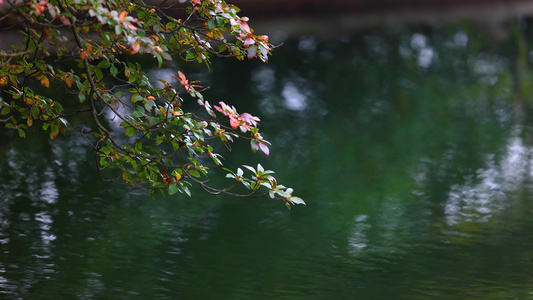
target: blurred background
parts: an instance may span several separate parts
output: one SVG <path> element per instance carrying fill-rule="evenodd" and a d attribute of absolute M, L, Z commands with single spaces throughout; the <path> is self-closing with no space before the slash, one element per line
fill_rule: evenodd
<path fill-rule="evenodd" d="M 94 155 L 79 135 L 62 136 L 52 142 L 37 130 L 21 141 L 12 131 L 0 130 L 0 298 L 4 299 L 533 299 L 533 88 L 533 1 L 399 1 L 235 1 L 258 34 L 269 34 L 273 43 L 279 44 L 268 63 L 215 58 L 209 71 L 205 66 L 168 63 L 161 68 L 145 63 L 152 78 L 166 78 L 180 70 L 212 87 L 204 95 L 212 104 L 222 100 L 261 118 L 262 134 L 273 144 L 270 157 L 251 153 L 247 143 L 236 144 L 231 153 L 221 151 L 228 168 L 261 163 L 265 168 L 275 170 L 279 181 L 293 188 L 308 204 L 287 210 L 282 203 L 265 199 L 216 198 L 194 189 L 192 198 L 184 195 L 151 198 L 147 193 L 101 182 L 95 168 Z"/>

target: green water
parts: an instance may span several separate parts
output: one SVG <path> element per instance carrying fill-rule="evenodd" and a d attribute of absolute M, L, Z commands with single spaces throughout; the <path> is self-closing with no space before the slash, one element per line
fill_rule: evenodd
<path fill-rule="evenodd" d="M 527 26 L 505 41 L 496 41 L 466 25 L 434 29 L 422 28 L 368 32 L 325 43 L 308 36 L 284 43 L 268 64 L 215 60 L 211 72 L 190 68 L 188 73 L 212 86 L 205 96 L 213 102 L 223 100 L 262 118 L 263 135 L 273 143 L 271 157 L 248 153 L 247 145 L 236 146 L 225 161 L 228 166 L 261 162 L 267 168 L 277 170 L 277 179 L 291 186 L 308 204 L 288 211 L 282 203 L 265 199 L 214 198 L 196 190 L 191 198 L 184 196 L 150 198 L 146 193 L 102 182 L 94 169 L 94 156 L 80 136 L 60 137 L 52 143 L 35 133 L 23 142 L 10 132 L 0 131 L 0 299 L 533 299 L 533 113 L 532 71 L 527 48 L 533 39 Z M 177 67 L 168 66 L 153 75 L 163 76 Z"/>

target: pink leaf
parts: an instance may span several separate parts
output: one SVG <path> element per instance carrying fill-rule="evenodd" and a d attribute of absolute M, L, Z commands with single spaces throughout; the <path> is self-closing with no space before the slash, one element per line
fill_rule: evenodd
<path fill-rule="evenodd" d="M 244 41 L 244 45 L 250 45 L 255 44 L 255 40 L 253 38 L 249 37 Z"/>
<path fill-rule="evenodd" d="M 261 143 L 263 142 L 259 143 L 259 147 L 264 154 L 268 156 L 269 154 L 269 149 L 267 145 L 265 144 L 267 143 Z"/>

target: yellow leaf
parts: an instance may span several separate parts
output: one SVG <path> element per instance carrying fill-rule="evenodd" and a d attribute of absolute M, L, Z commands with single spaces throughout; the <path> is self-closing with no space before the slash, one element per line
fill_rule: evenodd
<path fill-rule="evenodd" d="M 28 127 L 32 127 L 33 123 L 33 121 L 30 117 L 27 119 L 27 123 Z"/>
<path fill-rule="evenodd" d="M 181 178 L 181 176 L 176 170 L 173 172 L 175 177 L 176 177 L 176 181 L 179 181 Z"/>

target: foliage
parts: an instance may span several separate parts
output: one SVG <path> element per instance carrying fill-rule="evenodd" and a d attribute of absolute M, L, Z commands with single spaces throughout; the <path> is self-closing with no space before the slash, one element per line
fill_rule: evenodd
<path fill-rule="evenodd" d="M 208 165 L 222 166 L 222 156 L 214 151 L 217 141 L 231 150 L 230 144 L 237 138 L 250 140 L 252 151 L 260 150 L 269 156 L 269 143 L 260 134 L 258 126 L 259 118 L 246 113 L 239 114 L 235 107 L 222 102 L 212 106 L 202 95 L 203 88 L 197 82 L 189 80 L 179 69 L 174 76 L 179 84 L 174 85 L 160 78 L 159 85 L 152 83 L 139 64 L 132 60 L 132 56 L 148 56 L 160 65 L 177 57 L 187 61 L 209 64 L 211 55 L 241 59 L 258 58 L 266 62 L 273 47 L 265 35 L 255 35 L 247 23 L 248 19 L 238 15 L 239 9 L 220 0 L 191 0 L 186 6 L 183 0 L 154 2 L 111 0 L 40 0 L 18 1 L 0 0 L 1 5 L 9 7 L 9 17 L 17 22 L 23 41 L 8 51 L 0 51 L 0 86 L 10 99 L 1 100 L 0 121 L 24 138 L 28 129 L 39 126 L 48 133 L 51 139 L 72 129 L 71 118 L 82 113 L 90 115 L 92 123 L 83 125 L 80 130 L 97 155 L 97 167 L 103 179 L 136 187 L 144 187 L 150 190 L 166 189 L 170 195 L 179 192 L 190 194 L 188 186 L 194 182 L 210 193 L 250 197 L 267 196 L 285 201 L 288 207 L 292 204 L 305 204 L 301 199 L 292 195 L 292 189 L 277 183 L 271 172 L 261 166 L 240 168 L 226 176 L 234 181 L 229 187 L 219 188 L 209 185 Z M 72 106 L 72 99 L 61 99 L 48 96 L 44 91 L 54 88 L 63 88 L 77 100 L 76 109 L 69 111 L 63 108 Z M 109 119 L 120 120 L 121 131 L 111 129 Z M 242 184 L 248 191 L 242 193 L 234 192 L 234 187 Z M 65 62 L 76 62 L 71 69 L 62 68 Z"/>

